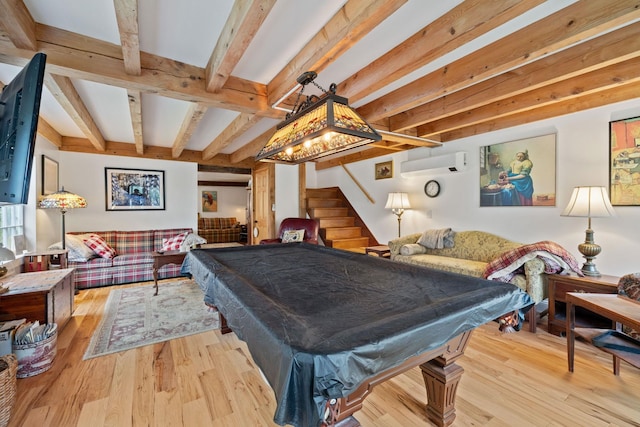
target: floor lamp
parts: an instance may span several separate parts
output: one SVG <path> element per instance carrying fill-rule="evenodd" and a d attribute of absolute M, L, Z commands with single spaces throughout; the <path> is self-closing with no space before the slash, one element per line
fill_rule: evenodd
<path fill-rule="evenodd" d="M 387 209 L 392 209 L 393 214 L 397 215 L 398 223 L 398 237 L 401 237 L 401 217 L 405 210 L 411 208 L 408 198 L 408 193 L 395 192 L 393 193 L 389 193 L 387 201 L 385 207 Z"/>
<path fill-rule="evenodd" d="M 39 203 L 39 208 L 48 209 L 59 209 L 62 215 L 62 249 L 66 249 L 65 215 L 67 211 L 71 209 L 84 208 L 87 206 L 86 199 L 76 194 L 64 190 L 64 186 L 60 191 L 45 196 Z"/>

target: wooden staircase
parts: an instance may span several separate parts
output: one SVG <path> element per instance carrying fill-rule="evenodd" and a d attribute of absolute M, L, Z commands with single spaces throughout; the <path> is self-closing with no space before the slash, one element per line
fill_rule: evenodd
<path fill-rule="evenodd" d="M 320 227 L 320 236 L 326 246 L 364 253 L 364 247 L 378 245 L 378 243 L 355 210 L 338 187 L 318 189 L 306 189 L 306 200 L 307 212 L 310 217 L 319 221 Z"/>

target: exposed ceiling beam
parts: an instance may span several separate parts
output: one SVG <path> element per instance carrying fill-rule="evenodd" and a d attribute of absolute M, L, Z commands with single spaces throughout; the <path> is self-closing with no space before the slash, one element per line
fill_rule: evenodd
<path fill-rule="evenodd" d="M 100 131 L 70 79 L 66 77 L 53 75 L 45 73 L 44 81 L 46 86 L 59 103 L 97 150 L 101 151 L 105 151 L 105 141 Z"/>
<path fill-rule="evenodd" d="M 275 128 L 270 128 L 262 134 L 232 153 L 230 158 L 232 162 L 239 162 L 246 159 L 251 157 L 255 157 L 260 150 L 265 146 L 271 137 L 275 132 Z"/>
<path fill-rule="evenodd" d="M 206 106 L 197 103 L 193 103 L 188 110 L 185 116 L 172 147 L 172 155 L 174 158 L 178 158 L 187 145 L 193 133 L 204 116 L 207 110 Z"/>
<path fill-rule="evenodd" d="M 529 10 L 541 4 L 545 0 L 535 0 L 523 2 L 519 0 L 495 0 L 488 8 L 485 0 L 466 0 L 440 17 L 391 50 L 352 75 L 338 85 L 338 92 L 349 99 L 353 103 L 374 92 L 381 89 L 445 54 L 449 53 L 465 44 Z"/>
<path fill-rule="evenodd" d="M 127 91 L 130 111 L 131 121 L 133 131 L 135 148 L 138 154 L 143 154 L 144 150 L 142 116 L 142 99 L 141 101 L 142 94 L 138 91 L 130 89 Z"/>
<path fill-rule="evenodd" d="M 260 114 L 268 117 L 281 118 L 285 114 L 267 107 L 266 86 L 234 77 L 230 77 L 224 87 L 215 94 L 206 91 L 204 85 L 204 69 L 141 51 L 141 63 L 142 71 L 140 76 L 129 76 L 125 71 L 121 47 L 105 42 L 36 23 L 36 32 L 38 39 L 38 51 L 47 54 L 47 71 L 54 74 L 79 79 L 156 94 L 161 96 L 193 102 L 201 102 L 208 106 Z M 35 52 L 17 48 L 7 41 L 0 39 L 0 62 L 23 67 L 30 60 Z"/>
<path fill-rule="evenodd" d="M 390 117 L 390 127 L 396 130 L 407 129 L 438 120 L 503 99 L 542 87 L 566 79 L 572 79 L 585 73 L 636 57 L 640 55 L 640 23 L 635 23 L 630 25 L 566 49 L 505 73 L 480 82 L 474 85 Z"/>
<path fill-rule="evenodd" d="M 142 158 L 161 160 L 176 160 L 200 164 L 238 168 L 252 168 L 255 163 L 253 159 L 248 159 L 240 162 L 232 163 L 228 154 L 219 154 L 205 161 L 202 160 L 202 152 L 193 150 L 184 150 L 178 160 L 172 157 L 171 148 L 154 146 L 146 146 L 145 152 L 141 155 L 137 153 L 133 144 L 120 142 L 106 141 L 106 149 L 103 151 L 96 150 L 89 140 L 84 138 L 63 137 L 61 151 L 75 152 Z"/>
<path fill-rule="evenodd" d="M 134 75 L 141 75 L 139 36 L 138 21 L 138 4 L 137 0 L 113 0 L 120 37 L 125 70 L 127 74 Z"/>
<path fill-rule="evenodd" d="M 634 83 L 591 94 L 589 94 L 572 99 L 556 103 L 530 111 L 523 112 L 484 122 L 476 125 L 470 126 L 441 134 L 443 142 L 451 141 L 484 133 L 547 119 L 615 103 L 637 98 L 640 91 L 640 83 Z"/>
<path fill-rule="evenodd" d="M 62 137 L 43 117 L 39 117 L 38 122 L 37 128 L 37 132 L 43 137 L 59 148 L 62 146 Z"/>
<path fill-rule="evenodd" d="M 266 17 L 275 3 L 275 0 L 236 0 L 230 15 L 226 22 L 206 67 L 206 90 L 212 92 L 218 92 L 226 82 Z"/>
<path fill-rule="evenodd" d="M 375 120 L 402 112 L 500 73 L 525 64 L 556 50 L 564 48 L 605 31 L 633 21 L 640 17 L 640 9 L 636 0 L 622 0 L 612 3 L 608 0 L 581 0 L 555 13 L 478 50 L 361 107 L 356 110 L 368 120 Z"/>
<path fill-rule="evenodd" d="M 36 37 L 36 25 L 31 15 L 22 0 L 0 0 L 0 8 L 3 16 L 0 22 L 7 32 L 9 38 L 15 47 L 22 49 L 27 49 L 32 51 L 36 51 L 38 47 Z"/>
<path fill-rule="evenodd" d="M 236 117 L 229 126 L 222 131 L 223 132 L 203 150 L 203 159 L 207 160 L 219 153 L 224 148 L 262 119 L 261 117 L 251 114 L 242 113 Z"/>
<path fill-rule="evenodd" d="M 208 172 L 223 173 L 227 173 L 242 174 L 251 175 L 251 168 L 229 167 L 224 167 L 220 166 L 208 165 L 198 164 L 198 172 Z"/>
<path fill-rule="evenodd" d="M 204 186 L 227 187 L 246 187 L 248 182 L 244 181 L 240 182 L 234 181 L 198 181 L 197 184 L 199 186 Z"/>
<path fill-rule="evenodd" d="M 567 100 L 573 99 L 593 93 L 607 90 L 640 81 L 640 58 L 636 58 L 588 73 L 582 76 L 580 80 L 569 79 L 562 81 L 530 91 L 471 110 L 423 125 L 418 128 L 419 135 L 440 134 L 522 112 L 526 112 Z"/>
<path fill-rule="evenodd" d="M 315 71 L 319 73 L 337 58 L 404 4 L 408 0 L 348 0 L 344 5 L 331 19 L 283 69 L 268 83 L 269 105 L 273 105 L 278 100 L 284 97 L 296 84 L 297 77 L 305 71 Z"/>

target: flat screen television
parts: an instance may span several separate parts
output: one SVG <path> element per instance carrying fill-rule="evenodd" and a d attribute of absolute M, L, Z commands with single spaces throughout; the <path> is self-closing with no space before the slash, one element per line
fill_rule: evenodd
<path fill-rule="evenodd" d="M 9 84 L 5 87 L 0 95 L 0 204 L 26 204 L 28 200 L 29 187 L 34 154 L 42 88 L 46 58 L 44 54 L 38 53 L 31 60 Z"/>

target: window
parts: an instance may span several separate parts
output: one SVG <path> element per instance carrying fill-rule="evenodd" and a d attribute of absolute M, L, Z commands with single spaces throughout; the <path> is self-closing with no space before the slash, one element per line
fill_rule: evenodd
<path fill-rule="evenodd" d="M 14 236 L 24 234 L 23 214 L 24 205 L 20 204 L 13 205 L 4 205 L 0 206 L 0 242 L 5 247 L 10 249 L 15 252 Z"/>

